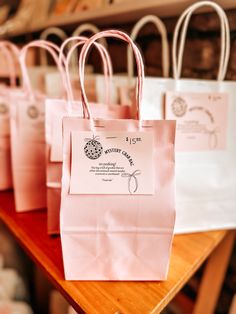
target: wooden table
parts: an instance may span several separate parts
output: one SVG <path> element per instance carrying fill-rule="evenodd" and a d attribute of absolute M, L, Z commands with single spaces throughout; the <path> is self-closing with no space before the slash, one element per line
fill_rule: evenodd
<path fill-rule="evenodd" d="M 51 281 L 61 292 L 78 312 L 95 313 L 121 313 L 125 314 L 130 313 L 141 314 L 150 313 L 159 313 L 171 300 L 207 258 L 211 254 L 205 269 L 196 305 L 194 311 L 195 314 L 209 314 L 214 312 L 214 309 L 225 273 L 232 248 L 234 239 L 234 231 L 219 231 L 175 236 L 174 240 L 169 273 L 167 282 L 89 282 L 65 281 L 64 278 L 62 256 L 60 238 L 52 238 L 47 235 L 46 224 L 46 211 L 39 211 L 16 214 L 14 208 L 13 192 L 2 192 L 0 195 L 0 218 L 6 225 L 25 250 L 35 262 L 44 271 Z"/>

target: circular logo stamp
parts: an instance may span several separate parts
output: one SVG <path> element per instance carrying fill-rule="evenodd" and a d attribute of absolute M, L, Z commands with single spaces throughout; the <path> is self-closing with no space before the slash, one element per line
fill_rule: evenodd
<path fill-rule="evenodd" d="M 171 105 L 172 111 L 173 112 L 175 116 L 180 117 L 184 116 L 187 110 L 187 105 L 186 101 L 182 98 L 180 97 L 176 97 L 178 98 L 175 98 Z"/>
<path fill-rule="evenodd" d="M 97 137 L 93 137 L 92 139 L 86 139 L 87 142 L 84 148 L 85 155 L 90 159 L 94 160 L 99 158 L 102 154 L 103 150 L 103 148 L 100 142 L 99 142 Z"/>
<path fill-rule="evenodd" d="M 39 110 L 38 109 L 35 105 L 32 105 L 28 107 L 27 112 L 28 116 L 32 119 L 34 119 L 38 118 L 39 114 Z"/>
<path fill-rule="evenodd" d="M 9 110 L 8 111 L 8 106 L 4 103 L 0 103 L 0 114 L 5 115 L 3 114 L 7 114 Z"/>

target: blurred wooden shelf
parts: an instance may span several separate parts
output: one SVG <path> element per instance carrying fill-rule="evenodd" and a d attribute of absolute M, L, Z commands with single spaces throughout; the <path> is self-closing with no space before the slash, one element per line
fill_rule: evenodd
<path fill-rule="evenodd" d="M 13 194 L 12 192 L 0 192 L 0 218 L 34 261 L 46 274 L 52 282 L 61 292 L 78 312 L 95 313 L 126 313 L 159 313 L 171 300 L 195 272 L 217 246 L 225 241 L 230 234 L 230 231 L 221 231 L 175 236 L 174 240 L 169 273 L 167 281 L 163 282 L 93 282 L 65 281 L 64 278 L 62 256 L 60 238 L 56 237 L 52 238 L 47 235 L 46 211 L 38 211 L 18 214 L 15 212 Z M 217 274 L 221 266 L 217 265 Z M 209 299 L 209 294 L 203 294 Z"/>
<path fill-rule="evenodd" d="M 82 23 L 89 22 L 104 26 L 120 25 L 126 23 L 130 23 L 136 21 L 143 16 L 147 14 L 155 14 L 161 17 L 166 17 L 177 16 L 189 5 L 196 2 L 195 0 L 164 0 L 166 1 L 158 0 L 129 0 L 119 3 L 103 5 L 103 7 L 81 12 L 74 14 L 67 14 L 60 16 L 51 16 L 44 22 L 37 23 L 37 20 L 30 26 L 25 29 L 19 29 L 8 34 L 8 37 L 14 37 L 27 34 L 38 32 L 52 26 L 57 26 L 63 28 L 67 26 L 76 26 Z M 236 4 L 235 0 L 218 0 L 217 3 L 221 5 L 225 9 L 229 9 L 236 8 Z M 201 11 L 205 12 L 211 10 L 207 8 Z"/>

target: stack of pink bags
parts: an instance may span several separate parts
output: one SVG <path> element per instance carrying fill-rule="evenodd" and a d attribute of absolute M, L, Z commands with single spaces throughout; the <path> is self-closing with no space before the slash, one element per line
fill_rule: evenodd
<path fill-rule="evenodd" d="M 1 87 L 4 106 L 0 106 L 3 113 L 0 117 L 0 168 L 4 170 L 0 180 L 0 190 L 11 188 L 11 172 L 13 178 L 16 212 L 22 212 L 47 208 L 49 236 L 60 234 L 61 238 L 65 275 L 68 280 L 165 280 L 167 276 L 174 229 L 176 233 L 192 232 L 236 227 L 235 207 L 236 202 L 234 190 L 236 186 L 236 144 L 233 136 L 236 132 L 236 110 L 233 105 L 235 82 L 223 82 L 229 58 L 229 27 L 227 18 L 220 6 L 211 1 L 203 1 L 192 5 L 182 13 L 175 29 L 173 43 L 173 59 L 174 79 L 167 78 L 169 67 L 167 38 L 163 23 L 156 17 L 150 16 L 138 23 L 131 34 L 134 39 L 143 23 L 152 21 L 160 29 L 164 48 L 163 65 L 164 78 L 144 78 L 144 66 L 141 53 L 131 37 L 122 31 L 114 30 L 99 32 L 88 38 L 78 35 L 65 40 L 60 48 L 46 40 L 36 40 L 26 45 L 20 51 L 12 44 L 2 41 L 0 45 L 6 56 L 11 74 L 11 88 Z M 217 81 L 184 80 L 180 78 L 185 37 L 190 17 L 194 11 L 203 6 L 211 6 L 219 14 L 222 30 L 222 49 L 219 72 Z M 33 88 L 26 64 L 26 55 L 31 48 L 42 48 L 53 56 L 60 81 L 57 87 L 58 99 L 51 98 L 40 88 Z M 115 38 L 128 43 L 129 78 L 113 76 L 112 65 L 108 51 L 101 42 L 108 38 Z M 98 50 L 104 68 L 103 85 L 99 84 L 99 95 L 94 96 L 95 88 L 90 89 L 88 98 L 85 76 L 85 61 L 92 46 Z M 14 59 L 18 60 L 22 76 L 22 87 L 15 88 L 15 77 L 12 65 Z M 76 76 L 71 69 L 72 54 L 81 46 Z M 116 104 L 112 86 L 113 82 L 122 96 L 123 104 Z M 137 79 L 133 79 L 131 70 L 134 57 L 137 68 Z M 175 210 L 177 206 L 177 222 L 175 227 Z M 180 47 L 176 49 L 180 35 Z M 175 176 L 176 180 L 176 202 L 175 197 Z M 76 82 L 80 90 L 74 88 Z M 65 47 L 69 50 L 65 56 Z"/>
<path fill-rule="evenodd" d="M 60 49 L 49 41 L 39 40 L 29 43 L 14 55 L 5 41 L 4 49 L 8 49 L 8 56 L 18 59 L 22 75 L 22 86 L 10 90 L 8 94 L 11 143 L 11 170 L 12 168 L 16 211 L 21 212 L 47 208 L 48 212 L 48 234 L 61 234 L 63 255 L 66 279 L 91 280 L 161 280 L 166 279 L 175 218 L 174 199 L 174 155 L 175 121 L 143 121 L 140 113 L 144 72 L 143 63 L 140 52 L 129 36 L 122 32 L 112 30 L 99 33 L 89 39 L 79 36 L 67 39 Z M 137 94 L 135 113 L 129 105 L 122 106 L 111 102 L 112 65 L 106 47 L 94 41 L 106 37 L 116 37 L 130 44 L 134 52 L 138 69 Z M 62 89 L 58 99 L 50 99 L 39 89 L 32 88 L 26 64 L 26 55 L 30 48 L 44 49 L 50 53 L 54 60 L 60 76 Z M 89 103 L 84 89 L 84 72 L 86 56 L 91 45 L 99 50 L 104 70 L 104 87 L 105 103 Z M 75 100 L 70 77 L 70 59 L 77 47 L 83 45 L 79 62 L 79 76 L 82 96 Z M 65 58 L 64 48 L 71 41 L 70 49 Z M 74 151 L 74 144 L 80 151 Z M 77 152 L 80 156 L 77 163 Z M 154 243 L 157 249 L 153 252 Z"/>

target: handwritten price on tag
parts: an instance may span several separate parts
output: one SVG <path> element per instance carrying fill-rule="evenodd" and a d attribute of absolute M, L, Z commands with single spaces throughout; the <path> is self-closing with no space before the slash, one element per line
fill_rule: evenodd
<path fill-rule="evenodd" d="M 126 142 L 127 142 L 131 145 L 133 145 L 137 143 L 137 142 L 141 142 L 142 140 L 143 139 L 139 138 L 134 137 L 136 138 L 126 137 Z"/>
<path fill-rule="evenodd" d="M 222 99 L 221 95 L 219 95 L 209 94 L 208 97 L 209 101 L 214 101 L 212 102 L 220 101 Z"/>

